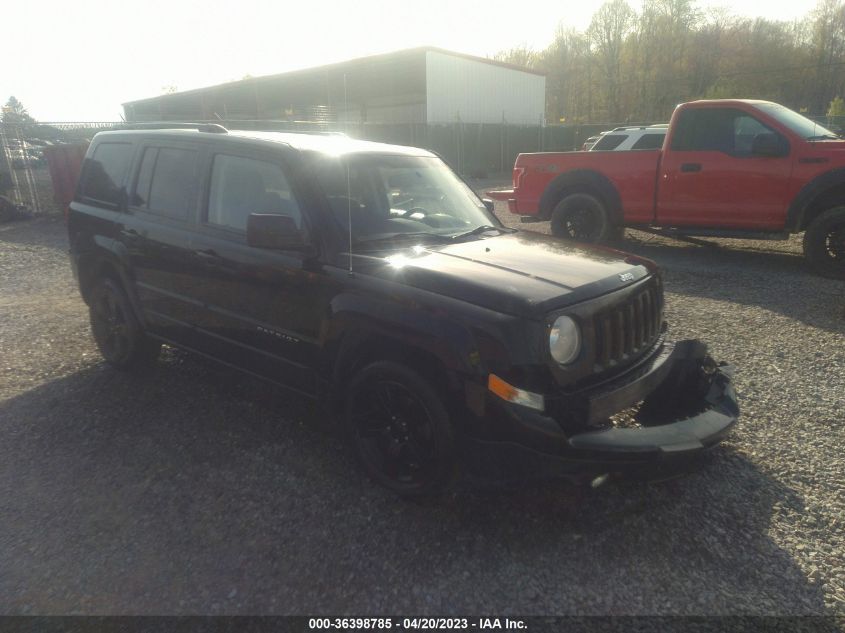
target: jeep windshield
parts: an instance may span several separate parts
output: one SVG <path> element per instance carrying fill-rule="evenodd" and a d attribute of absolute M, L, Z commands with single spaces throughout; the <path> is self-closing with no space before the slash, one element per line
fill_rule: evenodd
<path fill-rule="evenodd" d="M 379 154 L 358 154 L 321 161 L 314 174 L 329 204 L 335 222 L 346 233 L 351 225 L 352 239 L 361 244 L 403 240 L 443 242 L 507 230 L 484 206 L 474 192 L 439 159 L 431 157 Z"/>

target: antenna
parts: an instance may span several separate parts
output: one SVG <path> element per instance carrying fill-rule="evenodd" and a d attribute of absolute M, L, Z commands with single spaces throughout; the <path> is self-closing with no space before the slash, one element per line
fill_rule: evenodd
<path fill-rule="evenodd" d="M 348 249 L 348 275 L 352 277 L 352 251 L 353 247 L 352 226 L 352 213 L 351 208 L 352 206 L 351 191 L 350 170 L 348 158 L 347 156 L 344 161 L 346 167 L 347 187 L 348 235 L 349 242 Z M 343 76 L 344 94 L 344 113 L 347 118 L 349 116 L 347 90 L 347 76 L 345 72 Z"/>

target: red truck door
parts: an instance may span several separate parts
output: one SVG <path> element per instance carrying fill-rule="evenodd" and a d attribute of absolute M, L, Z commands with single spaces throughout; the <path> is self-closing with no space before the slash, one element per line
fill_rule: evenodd
<path fill-rule="evenodd" d="M 787 205 L 787 190 L 792 164 L 788 141 L 784 136 L 747 111 L 737 108 L 720 106 L 689 108 L 678 113 L 660 166 L 656 218 L 658 224 L 669 226 L 729 227 L 764 230 L 782 228 Z M 766 133 L 775 134 L 782 149 L 781 155 L 755 155 L 751 150 L 755 136 Z"/>

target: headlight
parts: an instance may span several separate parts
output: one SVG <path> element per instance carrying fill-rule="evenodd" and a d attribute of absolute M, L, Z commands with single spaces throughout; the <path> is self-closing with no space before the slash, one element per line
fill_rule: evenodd
<path fill-rule="evenodd" d="M 549 340 L 549 346 L 551 354 L 555 361 L 561 364 L 568 364 L 574 361 L 577 357 L 580 351 L 581 343 L 581 338 L 580 331 L 577 324 L 573 319 L 567 316 L 560 316 L 555 320 L 550 331 Z"/>

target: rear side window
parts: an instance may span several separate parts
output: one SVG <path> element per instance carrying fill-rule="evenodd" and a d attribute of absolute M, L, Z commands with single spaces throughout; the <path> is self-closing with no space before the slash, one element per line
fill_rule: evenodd
<path fill-rule="evenodd" d="M 214 157 L 210 188 L 207 222 L 214 225 L 245 231 L 248 217 L 251 213 L 280 214 L 292 217 L 298 228 L 302 227 L 301 212 L 287 179 L 279 165 L 265 161 L 220 154 Z"/>
<path fill-rule="evenodd" d="M 147 147 L 144 152 L 133 197 L 133 204 L 155 214 L 176 219 L 185 219 L 189 217 L 196 187 L 197 152 L 191 150 L 178 148 L 163 148 Z"/>
<path fill-rule="evenodd" d="M 602 137 L 595 145 L 592 149 L 595 150 L 611 150 L 615 149 L 624 141 L 628 138 L 628 134 L 607 134 Z"/>
<path fill-rule="evenodd" d="M 128 143 L 119 143 L 105 142 L 97 145 L 92 156 L 86 160 L 84 175 L 81 191 L 83 197 L 119 206 L 123 200 L 124 182 L 132 157 L 132 145 Z"/>
<path fill-rule="evenodd" d="M 633 150 L 647 150 L 660 149 L 662 146 L 665 138 L 665 134 L 660 134 L 652 133 L 650 134 L 646 134 L 636 141 L 632 147 Z"/>

